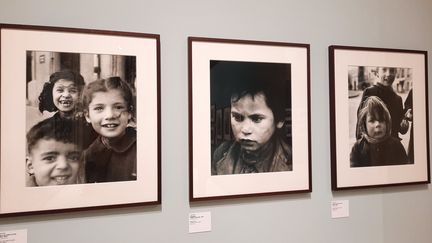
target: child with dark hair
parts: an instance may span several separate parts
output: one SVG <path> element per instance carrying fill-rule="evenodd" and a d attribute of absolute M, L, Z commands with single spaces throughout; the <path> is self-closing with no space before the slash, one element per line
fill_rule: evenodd
<path fill-rule="evenodd" d="M 82 101 L 84 109 L 84 114 L 87 121 L 99 135 L 85 152 L 85 169 L 87 182 L 107 182 L 136 180 L 137 176 L 136 167 L 136 132 L 135 128 L 128 126 L 133 117 L 134 103 L 133 95 L 129 85 L 118 77 L 112 77 L 110 78 L 97 80 L 87 85 L 84 89 L 82 97 Z"/>
<path fill-rule="evenodd" d="M 408 164 L 408 159 L 405 150 L 399 139 L 391 136 L 392 128 L 392 119 L 389 111 L 383 101 L 376 96 L 370 96 L 364 101 L 363 105 L 358 114 L 357 132 L 359 131 L 361 138 L 354 144 L 350 155 L 351 167 L 378 166 L 393 165 Z"/>
<path fill-rule="evenodd" d="M 88 146 L 97 136 L 97 135 L 91 127 L 86 125 L 82 112 L 79 112 L 79 102 L 81 93 L 85 84 L 84 80 L 81 74 L 70 70 L 63 70 L 51 74 L 49 81 L 45 83 L 42 91 L 39 97 L 39 110 L 42 114 L 45 111 L 52 112 L 56 112 L 52 117 L 48 118 L 53 120 L 58 123 L 62 123 L 64 120 L 73 119 L 77 121 L 75 124 L 84 130 L 83 136 L 84 136 L 83 144 L 84 148 Z"/>
<path fill-rule="evenodd" d="M 27 134 L 27 150 L 26 167 L 28 176 L 26 183 L 27 186 L 44 186 L 74 184 L 80 183 L 82 179 L 79 174 L 82 164 L 82 153 L 83 149 L 81 140 L 82 136 L 82 132 L 76 124 L 74 120 L 66 120 L 60 124 L 51 119 L 46 119 L 33 126 Z"/>
<path fill-rule="evenodd" d="M 80 94 L 85 84 L 82 76 L 78 73 L 68 70 L 64 70 L 62 71 L 56 72 L 51 75 L 49 81 L 45 83 L 42 91 L 39 97 L 39 109 L 41 113 L 44 111 L 53 112 L 58 111 L 56 115 L 63 118 L 68 117 L 72 117 L 75 113 L 78 105 Z"/>
<path fill-rule="evenodd" d="M 275 64 L 245 63 L 233 63 L 225 62 L 224 65 L 228 68 L 235 67 L 235 74 L 232 75 L 228 90 L 231 107 L 231 126 L 234 140 L 222 143 L 215 151 L 213 155 L 212 166 L 212 175 L 236 174 L 269 172 L 288 171 L 292 171 L 292 158 L 291 149 L 283 135 L 282 129 L 285 121 L 285 111 L 288 91 L 287 87 L 288 77 L 276 77 L 265 72 L 275 70 Z"/>

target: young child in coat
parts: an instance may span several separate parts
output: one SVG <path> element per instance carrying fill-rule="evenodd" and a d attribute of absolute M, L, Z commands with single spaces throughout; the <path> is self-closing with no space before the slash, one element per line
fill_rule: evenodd
<path fill-rule="evenodd" d="M 358 124 L 357 131 L 361 133 L 361 138 L 354 144 L 350 155 L 351 167 L 377 166 L 394 165 L 407 164 L 408 160 L 406 152 L 400 140 L 391 135 L 392 127 L 392 122 L 390 114 L 386 106 L 381 99 L 376 96 L 370 96 L 365 100 L 362 108 L 358 114 Z"/>
<path fill-rule="evenodd" d="M 32 127 L 27 134 L 27 146 L 26 169 L 27 171 L 26 186 L 48 186 L 74 184 L 82 182 L 79 175 L 82 164 L 82 146 L 81 141 L 82 137 L 82 133 L 75 124 L 75 120 L 67 120 L 61 123 L 57 123 L 52 119 L 45 119 Z"/>
<path fill-rule="evenodd" d="M 88 183 L 101 182 L 128 181 L 137 179 L 136 166 L 136 130 L 128 125 L 133 117 L 133 113 L 134 105 L 132 91 L 128 84 L 117 77 L 97 80 L 89 84 L 84 88 L 82 100 L 85 118 L 99 135 L 85 152 L 85 163 L 86 179 Z"/>

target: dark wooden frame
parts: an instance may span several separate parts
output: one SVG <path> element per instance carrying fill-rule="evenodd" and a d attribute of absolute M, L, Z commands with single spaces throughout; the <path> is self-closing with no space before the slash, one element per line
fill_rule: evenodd
<path fill-rule="evenodd" d="M 238 198 L 265 196 L 284 195 L 284 194 L 312 192 L 311 144 L 311 121 L 310 117 L 311 113 L 310 104 L 310 44 L 289 43 L 266 41 L 245 40 L 199 37 L 188 37 L 188 63 L 189 101 L 189 180 L 189 201 L 192 202 Z M 194 161 L 197 163 L 194 157 L 194 150 L 200 149 L 193 147 L 194 136 L 193 131 L 194 126 L 193 121 L 193 112 L 194 106 L 193 93 L 193 62 L 192 58 L 193 54 L 193 43 L 211 43 L 232 44 L 264 46 L 283 47 L 301 48 L 305 50 L 307 62 L 305 65 L 307 83 L 305 93 L 300 95 L 305 95 L 307 102 L 305 109 L 307 109 L 307 119 L 307 129 L 308 134 L 307 139 L 307 157 L 308 159 L 306 163 L 308 168 L 307 175 L 307 184 L 306 188 L 295 190 L 288 190 L 272 192 L 245 193 L 240 194 L 216 196 L 202 196 L 198 197 L 194 196 L 194 184 L 193 173 Z M 199 163 L 210 163 L 207 161 L 199 161 Z"/>
<path fill-rule="evenodd" d="M 429 136 L 428 91 L 428 70 L 427 51 L 384 48 L 350 46 L 332 45 L 328 47 L 329 55 L 329 77 L 330 109 L 331 150 L 331 182 L 332 190 L 360 189 L 369 188 L 373 188 L 403 185 L 426 184 L 430 184 L 430 166 L 429 143 Z M 426 160 L 425 173 L 427 173 L 426 178 L 422 179 L 414 180 L 407 182 L 401 182 L 373 184 L 364 185 L 342 186 L 338 185 L 338 173 L 343 173 L 338 171 L 337 167 L 338 163 L 343 163 L 341 162 L 349 163 L 349 161 L 337 161 L 338 144 L 344 143 L 344 141 L 337 141 L 337 134 L 338 130 L 336 125 L 337 121 L 336 119 L 338 111 L 336 107 L 336 98 L 339 94 L 336 90 L 340 83 L 336 83 L 335 71 L 338 68 L 335 62 L 337 58 L 335 52 L 339 51 L 349 51 L 361 53 L 382 53 L 383 55 L 390 54 L 395 54 L 399 55 L 408 54 L 412 54 L 419 55 L 424 57 L 424 70 L 425 80 L 415 81 L 418 82 L 424 81 L 424 94 L 425 100 L 423 100 L 425 108 L 425 115 L 424 128 L 425 130 L 423 134 L 425 134 L 424 138 L 426 145 L 426 151 L 424 155 Z"/>
<path fill-rule="evenodd" d="M 155 121 L 157 131 L 155 133 L 155 137 L 157 137 L 157 141 L 154 141 L 157 147 L 154 153 L 157 160 L 155 165 L 156 171 L 154 171 L 156 179 L 156 198 L 152 200 L 140 202 L 128 202 L 117 204 L 110 204 L 94 206 L 88 206 L 68 208 L 50 209 L 44 209 L 32 211 L 9 212 L 5 213 L 0 212 L 0 217 L 26 216 L 27 215 L 44 214 L 59 213 L 83 211 L 101 209 L 110 209 L 126 207 L 136 207 L 148 205 L 157 205 L 161 204 L 161 124 L 160 118 L 161 120 L 160 79 L 160 36 L 157 34 L 150 34 L 134 32 L 113 31 L 107 30 L 84 29 L 78 28 L 55 27 L 45 26 L 6 24 L 0 23 L 0 38 L 2 40 L 1 31 L 5 29 L 18 30 L 26 30 L 57 33 L 84 34 L 99 36 L 98 35 L 109 37 L 131 37 L 155 40 L 155 44 L 156 70 L 154 70 L 156 74 L 156 79 L 155 88 L 157 93 L 155 101 L 157 113 L 152 115 L 158 121 Z M 3 60 L 0 59 L 0 72 L 1 74 L 2 62 Z M 0 88 L 4 85 L 1 85 L 3 81 L 0 78 Z M 3 47 L 0 47 L 0 55 L 1 55 Z M 4 151 L 0 151 L 1 154 Z"/>

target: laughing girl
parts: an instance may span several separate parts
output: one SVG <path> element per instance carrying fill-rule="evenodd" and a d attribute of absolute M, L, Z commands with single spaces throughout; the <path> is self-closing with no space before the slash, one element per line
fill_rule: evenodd
<path fill-rule="evenodd" d="M 79 99 L 80 93 L 85 84 L 82 76 L 78 73 L 68 70 L 64 70 L 62 71 L 56 72 L 51 75 L 49 81 L 45 83 L 42 91 L 39 97 L 39 109 L 41 113 L 45 111 L 52 112 L 56 112 L 54 117 L 61 118 L 72 118 L 75 114 L 77 110 L 77 106 Z"/>
<path fill-rule="evenodd" d="M 76 120 L 75 124 L 83 130 L 83 148 L 85 148 L 93 142 L 97 135 L 93 129 L 89 126 L 87 126 L 84 118 L 79 110 L 79 102 L 81 93 L 85 84 L 83 77 L 79 73 L 69 70 L 64 70 L 53 73 L 50 77 L 49 81 L 45 83 L 42 91 L 39 96 L 39 110 L 42 114 L 44 111 L 55 112 L 53 116 L 47 119 L 55 120 L 53 121 L 58 124 L 66 120 Z"/>

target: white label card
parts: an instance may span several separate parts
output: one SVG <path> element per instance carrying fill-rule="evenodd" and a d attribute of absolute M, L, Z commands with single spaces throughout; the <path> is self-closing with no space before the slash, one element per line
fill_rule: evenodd
<path fill-rule="evenodd" d="M 331 217 L 334 218 L 338 218 L 349 217 L 349 200 L 337 200 L 331 202 Z"/>
<path fill-rule="evenodd" d="M 27 230 L 25 229 L 22 230 L 8 231 L 6 231 L 0 232 L 0 243 L 27 243 Z"/>
<path fill-rule="evenodd" d="M 211 231 L 211 212 L 203 212 L 199 213 L 190 213 L 189 216 L 189 233 L 205 232 L 210 231 Z"/>

